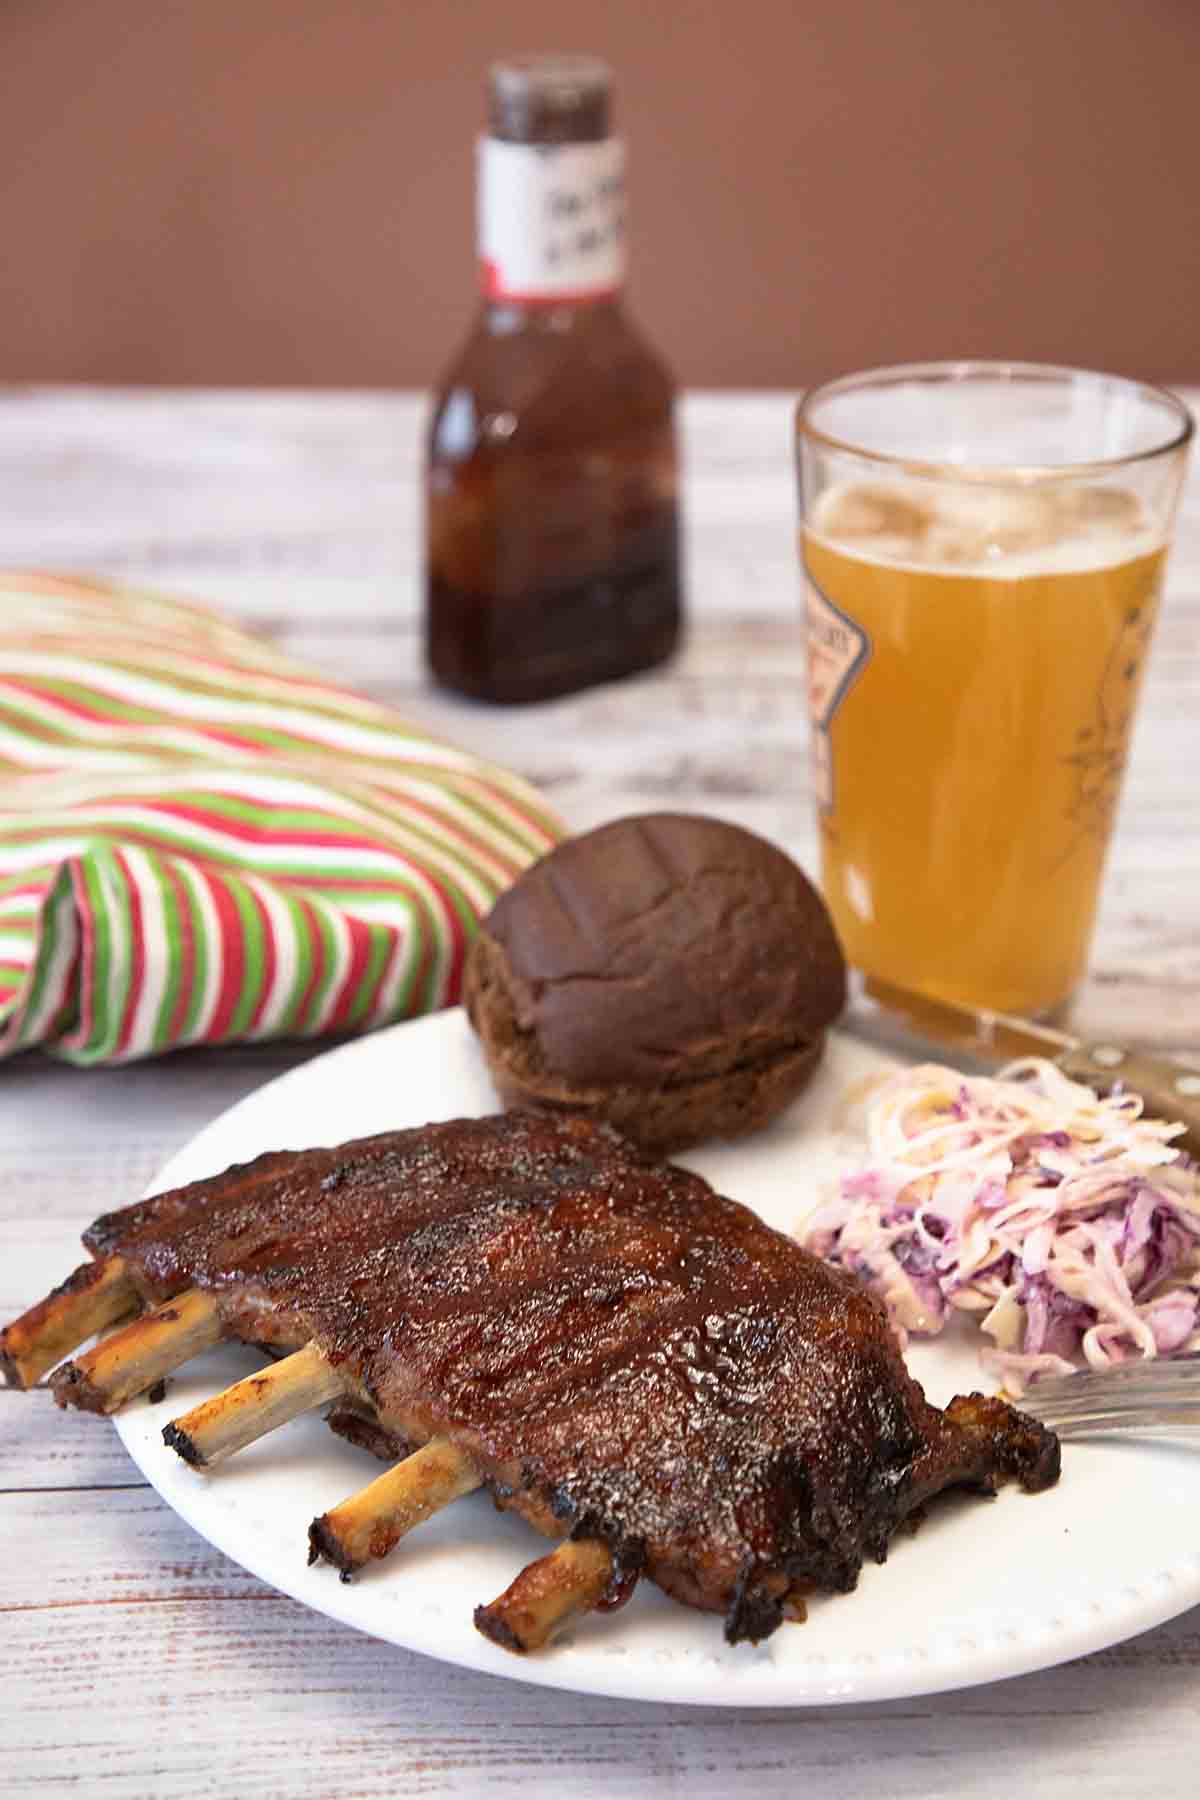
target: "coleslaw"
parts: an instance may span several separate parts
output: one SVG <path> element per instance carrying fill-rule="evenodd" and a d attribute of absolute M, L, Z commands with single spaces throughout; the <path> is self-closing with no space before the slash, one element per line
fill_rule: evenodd
<path fill-rule="evenodd" d="M 1052 1062 L 1030 1057 L 1009 1065 L 994 1077 L 971 1077 L 931 1063 L 899 1072 L 874 1089 L 866 1113 L 869 1161 L 841 1180 L 838 1196 L 816 1208 L 799 1234 L 806 1248 L 859 1274 L 883 1302 L 899 1337 L 938 1334 L 956 1311 L 974 1315 L 992 1341 L 982 1360 L 1016 1394 L 1040 1374 L 1072 1372 L 1081 1356 L 1091 1367 L 1200 1349 L 1200 1181 L 1197 1164 L 1171 1143 L 1185 1127 L 1143 1117 L 1140 1097 L 1117 1090 L 1105 1098 L 1066 1077 Z"/>

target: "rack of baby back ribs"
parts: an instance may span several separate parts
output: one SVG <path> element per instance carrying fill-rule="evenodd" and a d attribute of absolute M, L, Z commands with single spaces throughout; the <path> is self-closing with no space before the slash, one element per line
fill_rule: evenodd
<path fill-rule="evenodd" d="M 294 1416 L 332 1402 L 331 1422 L 398 1461 L 310 1527 L 310 1558 L 325 1557 L 347 1575 L 383 1554 L 436 1509 L 479 1486 L 560 1544 L 475 1615 L 480 1630 L 513 1650 L 537 1648 L 569 1614 L 622 1600 L 643 1572 L 680 1601 L 724 1614 L 730 1641 L 765 1637 L 815 1589 L 849 1590 L 866 1554 L 881 1558 L 899 1522 L 949 1486 L 988 1489 L 1007 1474 L 1036 1489 L 1057 1475 L 1057 1441 L 998 1399 L 959 1398 L 943 1413 L 923 1400 L 876 1305 L 853 1279 L 827 1267 L 693 1174 L 650 1158 L 590 1121 L 512 1113 L 385 1134 L 331 1149 L 275 1154 L 101 1218 L 84 1237 L 94 1259 L 1 1335 L 7 1379 L 29 1387 L 83 1338 L 134 1313 L 132 1320 L 52 1375 L 57 1402 L 109 1414 L 218 1341 L 232 1337 L 289 1354 L 170 1423 L 163 1436 L 189 1463 L 206 1470 Z"/>

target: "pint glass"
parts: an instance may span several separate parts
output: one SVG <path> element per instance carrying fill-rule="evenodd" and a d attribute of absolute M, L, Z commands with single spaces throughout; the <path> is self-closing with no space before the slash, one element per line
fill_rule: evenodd
<path fill-rule="evenodd" d="M 1192 426 L 1186 407 L 1165 390 L 1102 375 L 1033 365 L 957 363 L 902 367 L 845 378 L 811 393 L 799 406 L 797 424 L 813 766 L 821 833 L 823 888 L 850 961 L 868 975 L 940 998 L 1002 1011 L 1047 1016 L 1061 1010 L 1083 974 Z"/>

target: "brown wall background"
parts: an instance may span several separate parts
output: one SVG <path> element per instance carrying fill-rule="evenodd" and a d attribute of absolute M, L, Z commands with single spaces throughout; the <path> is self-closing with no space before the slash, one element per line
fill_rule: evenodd
<path fill-rule="evenodd" d="M 616 65 L 620 122 L 631 146 L 633 305 L 687 384 L 797 385 L 849 367 L 889 360 L 975 353 L 1073 361 L 1171 380 L 1200 379 L 1200 6 L 1193 0 L 621 0 L 585 7 L 547 0 L 356 0 L 6 0 L 0 8 L 0 380 L 421 385 L 433 377 L 473 307 L 472 147 L 488 58 L 515 48 L 596 49 Z"/>

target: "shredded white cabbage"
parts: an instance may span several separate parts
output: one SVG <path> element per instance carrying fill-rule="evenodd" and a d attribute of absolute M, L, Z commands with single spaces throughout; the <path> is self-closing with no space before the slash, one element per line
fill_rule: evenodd
<path fill-rule="evenodd" d="M 1118 1091 L 1103 1099 L 1040 1058 L 1011 1063 L 995 1077 L 970 1077 L 930 1063 L 887 1077 L 872 1093 L 866 1119 L 870 1158 L 861 1170 L 842 1178 L 840 1194 L 809 1217 L 800 1234 L 807 1248 L 858 1273 L 882 1299 L 900 1336 L 941 1332 L 953 1308 L 976 1316 L 993 1343 L 982 1359 L 1015 1394 L 1041 1373 L 1072 1371 L 1081 1356 L 1093 1367 L 1200 1348 L 1200 1184 L 1196 1164 L 1171 1144 L 1185 1127 L 1143 1117 L 1140 1097 Z"/>

